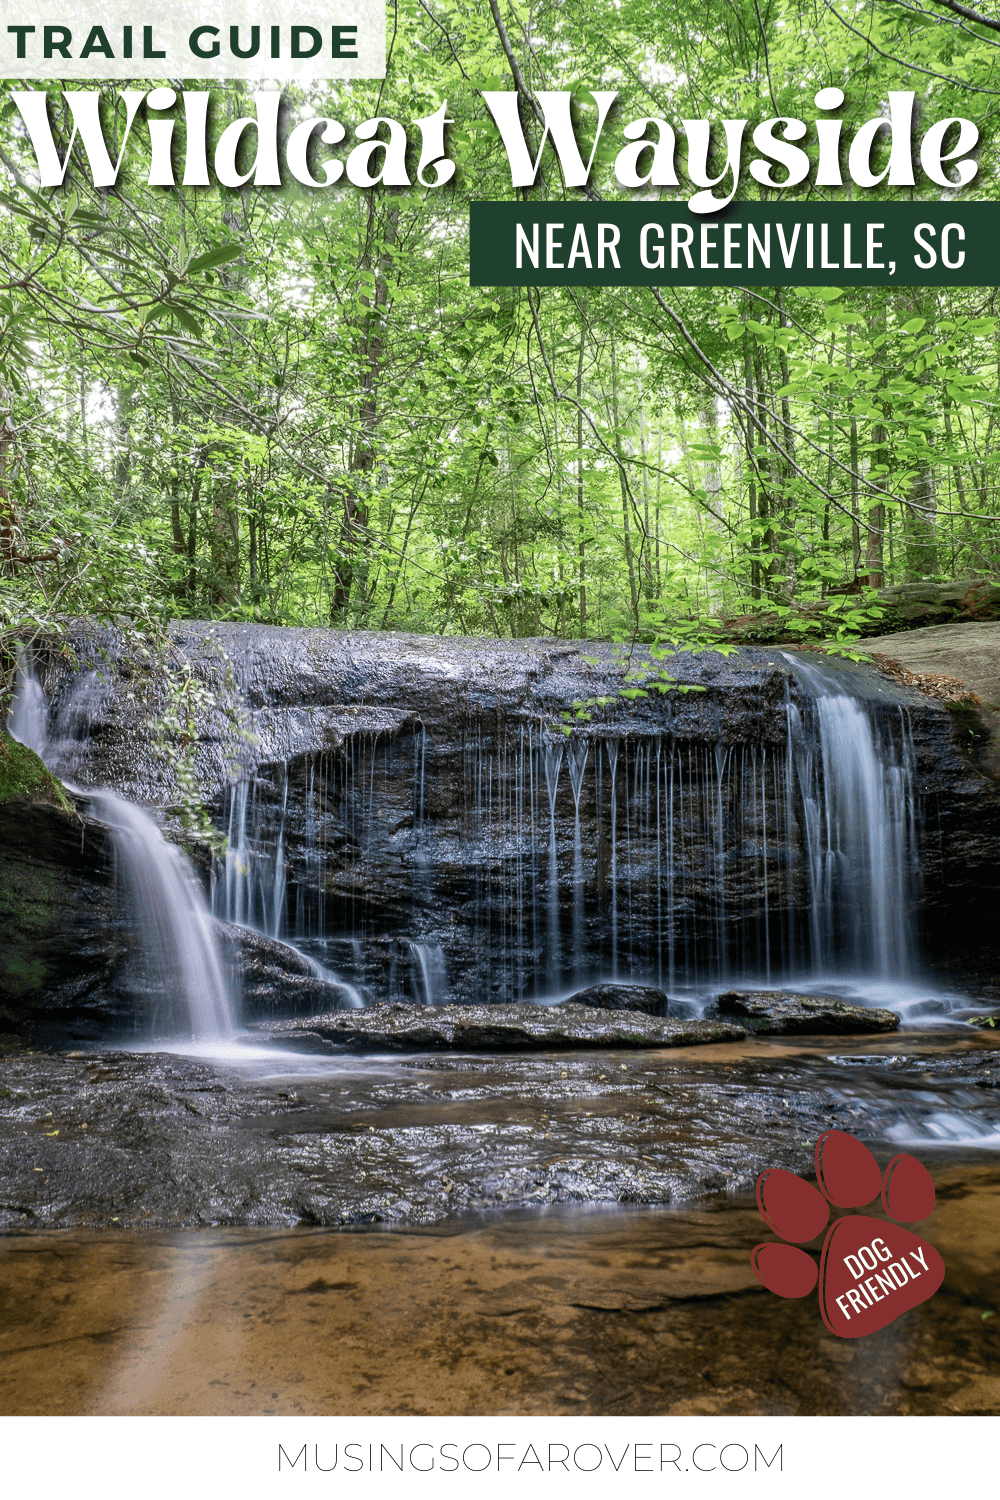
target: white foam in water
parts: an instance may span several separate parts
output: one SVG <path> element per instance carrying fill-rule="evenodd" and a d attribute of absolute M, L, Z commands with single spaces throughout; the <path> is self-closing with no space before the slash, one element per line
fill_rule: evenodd
<path fill-rule="evenodd" d="M 297 1052 L 292 1047 L 278 1046 L 267 1040 L 250 1040 L 246 1033 L 238 1033 L 230 1038 L 187 1040 L 148 1040 L 128 1043 L 121 1050 L 142 1055 L 162 1054 L 210 1062 L 220 1067 L 227 1067 L 258 1082 L 291 1079 L 319 1080 L 334 1076 L 360 1075 L 393 1078 L 398 1076 L 399 1058 L 394 1054 L 367 1053 L 362 1056 L 352 1056 L 341 1053 Z"/>
<path fill-rule="evenodd" d="M 761 986 L 748 981 L 728 986 L 734 989 L 774 989 L 776 993 L 791 992 L 832 998 L 848 1004 L 886 1009 L 897 1013 L 903 1026 L 932 1027 L 936 1025 L 954 1025 L 950 1014 L 953 1009 L 966 1005 L 967 1001 L 951 992 L 938 989 L 933 983 L 917 978 L 873 978 L 863 975 L 853 977 L 833 973 L 826 975 L 809 974 L 791 977 L 779 985 Z"/>
<path fill-rule="evenodd" d="M 897 1144 L 919 1146 L 923 1148 L 960 1146 L 993 1150 L 1000 1148 L 1000 1122 L 984 1120 L 974 1114 L 945 1110 L 939 1110 L 923 1117 L 918 1121 L 902 1120 L 885 1132 L 886 1138 Z"/>

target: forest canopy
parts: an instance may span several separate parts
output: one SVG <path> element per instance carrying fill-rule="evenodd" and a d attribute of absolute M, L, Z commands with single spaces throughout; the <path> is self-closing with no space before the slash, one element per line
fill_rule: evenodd
<path fill-rule="evenodd" d="M 9 643 L 81 613 L 155 629 L 175 617 L 507 636 L 692 638 L 711 621 L 832 599 L 844 634 L 885 584 L 995 575 L 1000 551 L 997 414 L 1000 338 L 995 287 L 470 288 L 467 268 L 471 199 L 635 199 L 614 177 L 618 135 L 599 145 L 588 184 L 567 189 L 548 146 L 535 187 L 512 191 L 509 161 L 481 93 L 515 88 L 533 157 L 541 138 L 537 90 L 573 89 L 581 140 L 597 119 L 592 89 L 617 89 L 619 120 L 809 117 L 819 89 L 842 88 L 844 137 L 887 110 L 890 90 L 916 92 L 915 131 L 963 115 L 980 127 L 979 172 L 963 196 L 995 197 L 1000 5 L 969 7 L 946 0 L 623 0 L 619 3 L 404 0 L 390 6 L 387 78 L 285 89 L 284 129 L 305 118 L 420 120 L 446 107 L 453 179 L 434 189 L 418 184 L 415 136 L 409 186 L 308 188 L 289 174 L 281 187 L 155 187 L 134 144 L 115 186 L 95 189 L 78 140 L 62 187 L 42 190 L 9 79 L 0 95 L 0 637 Z M 254 85 L 213 86 L 210 138 L 249 111 Z M 73 135 L 66 87 L 46 85 L 59 151 Z M 952 193 L 918 174 L 914 189 L 874 188 L 868 196 L 948 199 Z M 116 86 L 104 85 L 107 140 L 122 126 Z M 744 168 L 739 199 L 781 198 Z M 836 201 L 852 189 L 803 188 Z M 688 191 L 647 185 L 650 200 Z"/>

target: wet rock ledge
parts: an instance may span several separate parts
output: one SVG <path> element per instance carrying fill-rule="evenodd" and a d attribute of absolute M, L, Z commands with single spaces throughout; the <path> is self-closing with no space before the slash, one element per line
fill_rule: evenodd
<path fill-rule="evenodd" d="M 356 1011 L 340 1011 L 298 1019 L 257 1023 L 252 1029 L 291 1043 L 328 1049 L 331 1045 L 360 1051 L 391 1050 L 503 1052 L 597 1048 L 664 1048 L 743 1040 L 747 1027 L 727 1020 L 671 1020 L 631 1010 L 609 1011 L 579 1004 L 544 1006 L 527 1004 L 464 1006 L 416 1006 L 395 1002 Z"/>
<path fill-rule="evenodd" d="M 716 1014 L 696 1020 L 609 1006 L 615 994 L 601 994 L 601 1005 L 583 1003 L 576 997 L 555 1007 L 528 1004 L 417 1006 L 394 1002 L 354 1011 L 339 1010 L 301 1018 L 258 1022 L 251 1029 L 298 1048 L 409 1051 L 504 1052 L 581 1050 L 591 1048 L 662 1048 L 739 1041 L 752 1031 L 774 1034 L 858 1034 L 891 1032 L 899 1027 L 899 1017 L 891 1011 L 851 1005 L 831 998 L 769 992 L 729 992 L 719 997 Z M 644 1002 L 641 987 L 633 987 L 637 999 L 651 1006 L 671 1003 L 656 990 L 644 992 L 654 998 Z M 600 987 L 612 993 L 617 987 Z"/>
<path fill-rule="evenodd" d="M 940 1034 L 839 1040 L 837 1047 L 751 1036 L 734 1046 L 397 1056 L 392 1062 L 342 1053 L 305 1072 L 295 1059 L 278 1056 L 262 1078 L 223 1063 L 172 1055 L 113 1051 L 41 1052 L 0 1037 L 0 1233 L 71 1227 L 171 1228 L 186 1225 L 341 1225 L 377 1222 L 435 1224 L 464 1213 L 579 1204 L 665 1204 L 752 1189 L 764 1168 L 809 1173 L 818 1134 L 836 1127 L 876 1146 L 880 1162 L 897 1153 L 901 1117 L 920 1139 L 923 1121 L 956 1109 L 985 1133 L 995 1125 L 1000 1036 L 969 1030 L 943 1053 Z"/>
<path fill-rule="evenodd" d="M 886 1009 L 856 1006 L 831 998 L 790 993 L 731 991 L 719 996 L 716 1009 L 719 1015 L 750 1032 L 791 1035 L 800 1034 L 849 1034 L 882 1033 L 898 1030 L 900 1016 Z"/>

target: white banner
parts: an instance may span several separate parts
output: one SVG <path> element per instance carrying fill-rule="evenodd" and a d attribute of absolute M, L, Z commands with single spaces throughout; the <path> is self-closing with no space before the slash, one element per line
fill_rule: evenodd
<path fill-rule="evenodd" d="M 8 1418 L 0 1422 L 5 1494 L 42 1495 L 135 1487 L 149 1500 L 232 1495 L 251 1500 L 283 1496 L 400 1497 L 518 1496 L 518 1500 L 603 1500 L 677 1496 L 786 1496 L 791 1500 L 839 1500 L 852 1489 L 868 1496 L 948 1493 L 973 1486 L 988 1489 L 995 1469 L 1000 1419 L 955 1417 L 514 1417 Z"/>
<path fill-rule="evenodd" d="M 84 1 L 5 0 L 0 17 L 0 77 L 25 80 L 238 79 L 306 82 L 319 79 L 384 77 L 385 73 L 385 0 L 240 0 L 175 0 L 167 7 L 137 6 L 129 0 L 109 0 L 97 7 Z"/>

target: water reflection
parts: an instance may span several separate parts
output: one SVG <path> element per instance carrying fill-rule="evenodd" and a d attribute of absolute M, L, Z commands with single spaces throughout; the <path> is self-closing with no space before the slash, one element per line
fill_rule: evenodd
<path fill-rule="evenodd" d="M 771 1297 L 751 1277 L 747 1250 L 759 1237 L 759 1218 L 746 1196 L 683 1210 L 553 1211 L 460 1220 L 428 1231 L 190 1231 L 175 1235 L 56 1234 L 0 1240 L 0 1294 L 6 1315 L 0 1341 L 0 1408 L 6 1413 L 184 1414 L 339 1413 L 927 1413 L 1000 1411 L 1000 1332 L 981 1316 L 996 1298 L 1000 1170 L 953 1168 L 938 1176 L 939 1206 L 923 1230 L 943 1254 L 949 1271 L 941 1293 L 879 1334 L 849 1345 L 826 1333 L 812 1297 L 797 1302 Z"/>

